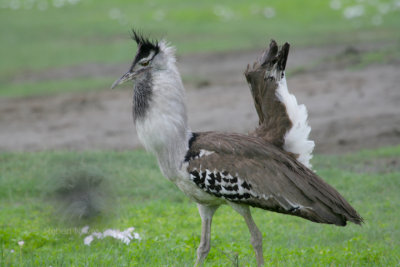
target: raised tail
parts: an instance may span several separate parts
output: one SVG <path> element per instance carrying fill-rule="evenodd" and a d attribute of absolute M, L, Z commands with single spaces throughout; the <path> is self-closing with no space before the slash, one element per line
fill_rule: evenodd
<path fill-rule="evenodd" d="M 287 42 L 279 49 L 276 42 L 272 40 L 269 47 L 255 63 L 251 67 L 248 65 L 245 75 L 250 87 L 257 113 L 259 117 L 259 125 L 252 134 L 262 138 L 267 141 L 290 153 L 295 158 L 306 166 L 311 168 L 310 161 L 314 147 L 314 142 L 308 138 L 311 129 L 307 121 L 307 110 L 305 106 L 298 104 L 295 96 L 288 91 L 285 74 L 285 69 L 290 46 Z"/>

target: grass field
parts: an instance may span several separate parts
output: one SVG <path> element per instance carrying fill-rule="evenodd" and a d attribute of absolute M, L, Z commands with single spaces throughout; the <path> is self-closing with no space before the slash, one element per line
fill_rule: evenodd
<path fill-rule="evenodd" d="M 134 53 L 135 48 L 129 37 L 130 27 L 135 27 L 155 37 L 166 36 L 178 49 L 179 54 L 193 52 L 226 51 L 261 48 L 272 38 L 282 41 L 289 41 L 297 47 L 307 45 L 322 45 L 342 43 L 377 42 L 382 44 L 399 42 L 400 6 L 398 0 L 364 1 L 348 0 L 337 6 L 331 4 L 340 0 L 324 1 L 306 0 L 302 1 L 276 0 L 265 2 L 260 0 L 254 1 L 250 4 L 242 1 L 205 1 L 189 2 L 180 0 L 168 1 L 118 1 L 40 0 L 0 0 L 0 44 L 0 96 L 21 96 L 108 88 L 100 82 L 105 79 L 112 80 L 116 77 L 69 77 L 65 82 L 61 76 L 54 80 L 40 79 L 33 81 L 26 80 L 25 76 L 33 73 L 39 77 L 49 69 L 88 64 L 106 64 L 129 63 L 129 55 Z M 80 86 L 72 86 L 79 81 Z"/>
<path fill-rule="evenodd" d="M 117 76 L 110 74 L 101 75 L 94 71 L 81 74 L 79 69 L 128 65 L 135 51 L 135 45 L 129 40 L 130 28 L 135 27 L 155 38 L 164 36 L 176 46 L 179 54 L 237 51 L 264 48 L 271 38 L 291 42 L 294 47 L 368 43 L 384 47 L 364 54 L 355 68 L 362 68 L 371 64 L 384 64 L 400 57 L 400 0 L 339 0 L 323 1 L 305 0 L 237 1 L 173 1 L 37 0 L 0 0 L 0 98 L 69 93 L 108 89 Z M 187 199 L 174 185 L 162 177 L 154 157 L 140 150 L 123 152 L 109 151 L 51 151 L 24 153 L 0 152 L 0 266 L 192 266 L 195 261 L 195 252 L 200 240 L 200 219 L 195 204 Z M 264 236 L 264 255 L 267 266 L 393 266 L 400 265 L 400 216 L 398 211 L 400 180 L 400 146 L 337 156 L 316 156 L 312 163 L 320 176 L 337 188 L 362 215 L 366 223 L 361 227 L 353 225 L 343 228 L 316 224 L 297 218 L 254 209 L 253 214 Z M 212 249 L 206 261 L 205 266 L 255 266 L 255 259 L 247 228 L 242 218 L 228 207 L 221 207 L 214 218 L 212 234 Z M 82 214 L 81 202 L 61 200 L 60 195 L 77 181 L 78 176 L 97 186 L 88 191 L 96 215 L 88 219 L 76 219 Z M 81 229 L 88 224 L 90 233 L 110 228 L 123 230 L 133 226 L 142 239 L 133 241 L 128 245 L 109 237 L 101 240 L 94 240 L 90 246 L 85 245 Z M 59 75 L 45 75 L 55 69 Z M 325 62 L 315 62 L 315 68 Z M 289 70 L 294 74 L 303 70 Z"/>
<path fill-rule="evenodd" d="M 191 202 L 171 183 L 160 175 L 155 159 L 142 151 L 119 152 L 103 151 L 78 153 L 57 151 L 34 153 L 4 153 L 0 155 L 0 266 L 111 266 L 192 266 L 200 236 L 200 221 L 195 204 Z M 398 211 L 400 180 L 400 169 L 398 160 L 400 156 L 400 146 L 367 151 L 341 156 L 317 156 L 313 162 L 318 174 L 341 192 L 366 220 L 362 227 L 353 225 L 343 228 L 326 225 L 318 225 L 299 218 L 253 209 L 253 214 L 264 236 L 264 252 L 267 266 L 394 266 L 400 264 L 400 218 Z M 89 221 L 63 222 L 52 197 L 58 178 L 76 174 L 78 170 L 96 177 L 101 177 L 108 190 L 103 191 L 101 202 L 106 203 L 97 217 Z M 248 231 L 242 218 L 228 207 L 222 207 L 217 212 L 213 223 L 212 238 L 213 246 L 205 266 L 255 266 L 255 260 L 249 240 Z M 133 226 L 142 238 L 141 242 L 135 239 L 128 245 L 111 238 L 93 241 L 90 247 L 85 245 L 80 230 L 86 224 L 90 225 L 90 230 L 102 231 L 107 228 L 124 229 Z M 25 241 L 21 248 L 18 241 Z"/>

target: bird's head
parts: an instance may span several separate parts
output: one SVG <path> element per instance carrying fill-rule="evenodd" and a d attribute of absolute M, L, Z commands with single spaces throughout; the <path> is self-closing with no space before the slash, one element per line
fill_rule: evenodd
<path fill-rule="evenodd" d="M 164 50 L 169 48 L 164 41 L 159 42 L 151 40 L 145 37 L 134 30 L 132 30 L 132 38 L 137 44 L 138 49 L 131 66 L 128 72 L 127 72 L 121 77 L 113 83 L 112 88 L 131 80 L 134 81 L 144 76 L 144 74 L 162 70 L 167 66 L 166 58 L 166 54 Z"/>

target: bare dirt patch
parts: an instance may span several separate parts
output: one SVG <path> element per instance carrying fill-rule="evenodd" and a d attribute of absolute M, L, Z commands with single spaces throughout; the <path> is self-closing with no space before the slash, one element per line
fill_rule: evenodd
<path fill-rule="evenodd" d="M 400 78 L 399 71 L 400 63 L 376 64 L 357 70 L 349 69 L 348 63 L 334 62 L 334 55 L 342 55 L 348 48 L 341 46 L 332 47 L 300 48 L 292 48 L 288 63 L 288 72 L 301 68 L 288 77 L 289 90 L 296 95 L 299 102 L 307 106 L 309 113 L 309 122 L 312 128 L 311 137 L 316 143 L 316 153 L 339 153 L 368 148 L 400 144 Z M 131 89 L 126 89 L 37 97 L 10 99 L 0 99 L 0 151 L 32 151 L 54 149 L 75 149 L 79 150 L 92 149 L 132 149 L 140 146 L 131 118 Z M 214 130 L 223 131 L 247 132 L 253 130 L 257 123 L 257 119 L 248 87 L 243 74 L 245 67 L 257 57 L 260 51 L 248 51 L 222 54 L 188 55 L 179 58 L 179 64 L 187 90 L 187 100 L 190 124 L 194 131 Z M 94 66 L 90 64 L 79 68 L 54 70 L 50 73 L 31 73 L 28 80 L 75 77 L 79 75 L 99 76 L 104 72 L 117 78 L 123 73 L 125 66 Z M 103 87 L 108 88 L 112 81 Z"/>

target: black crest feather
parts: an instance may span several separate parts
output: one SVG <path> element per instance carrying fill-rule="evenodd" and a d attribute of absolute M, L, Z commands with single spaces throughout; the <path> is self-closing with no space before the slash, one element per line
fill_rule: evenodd
<path fill-rule="evenodd" d="M 151 40 L 143 35 L 143 34 L 138 31 L 139 30 L 132 29 L 132 31 L 131 38 L 136 42 L 138 46 L 147 47 L 157 51 L 159 50 L 158 40 Z"/>
<path fill-rule="evenodd" d="M 131 37 L 137 44 L 137 52 L 135 56 L 134 60 L 131 66 L 131 72 L 138 62 L 144 58 L 151 60 L 160 52 L 160 48 L 158 42 L 159 41 L 154 40 L 154 41 L 147 38 L 142 34 L 138 31 L 134 29 L 132 29 Z M 149 57 L 150 53 L 154 53 L 150 59 Z"/>

